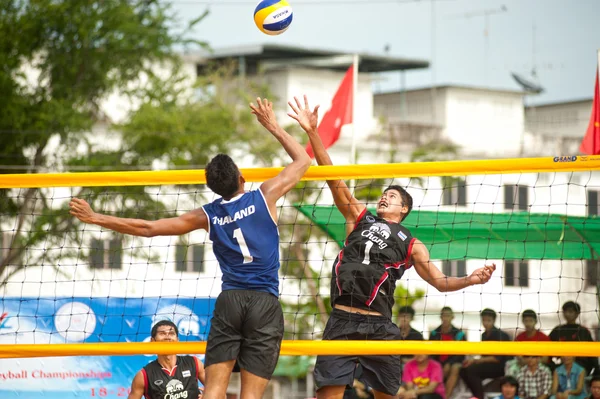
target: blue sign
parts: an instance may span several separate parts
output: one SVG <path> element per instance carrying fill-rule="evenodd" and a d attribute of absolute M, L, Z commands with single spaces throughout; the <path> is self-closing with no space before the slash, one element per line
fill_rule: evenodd
<path fill-rule="evenodd" d="M 205 341 L 208 335 L 215 299 L 202 298 L 0 298 L 0 344 L 26 344 L 116 342 L 149 342 L 152 325 L 162 319 L 172 320 L 178 327 L 180 341 Z M 10 359 L 0 359 L 0 398 L 43 397 L 47 399 L 92 398 L 127 398 L 131 382 L 136 373 L 157 356 L 150 354 L 133 356 L 65 357 Z"/>

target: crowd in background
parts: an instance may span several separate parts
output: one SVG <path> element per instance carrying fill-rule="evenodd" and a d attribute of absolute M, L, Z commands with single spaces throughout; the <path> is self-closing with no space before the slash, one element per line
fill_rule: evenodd
<path fill-rule="evenodd" d="M 487 356 L 442 355 L 433 356 L 423 355 L 403 356 L 401 373 L 403 384 L 398 393 L 400 399 L 456 399 L 460 393 L 456 389 L 461 380 L 470 398 L 489 399 L 495 397 L 499 399 L 582 399 L 587 398 L 600 399 L 600 371 L 597 358 L 593 357 Z M 589 329 L 577 323 L 581 309 L 578 303 L 569 300 L 561 307 L 566 324 L 557 325 L 548 336 L 537 328 L 538 316 L 534 310 L 524 310 L 521 315 L 524 330 L 515 337 L 514 341 L 594 341 Z M 465 332 L 453 325 L 454 313 L 450 307 L 443 307 L 440 314 L 441 324 L 429 333 L 429 340 L 446 341 L 467 341 Z M 511 341 L 510 335 L 495 326 L 497 313 L 491 309 L 483 309 L 480 314 L 483 331 L 480 341 Z M 416 312 L 411 306 L 404 306 L 399 309 L 397 318 L 402 340 L 424 340 L 423 334 L 410 326 Z M 373 397 L 368 386 L 361 379 L 361 371 L 359 367 L 353 389 L 348 389 L 345 399 L 356 398 L 367 399 Z"/>

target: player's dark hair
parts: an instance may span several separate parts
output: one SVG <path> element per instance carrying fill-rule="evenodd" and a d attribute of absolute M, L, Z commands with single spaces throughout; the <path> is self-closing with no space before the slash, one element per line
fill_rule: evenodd
<path fill-rule="evenodd" d="M 571 309 L 569 310 L 574 310 L 575 312 L 579 314 L 581 312 L 581 308 L 579 304 L 573 301 L 568 301 L 563 304 L 562 309 L 564 311 Z"/>
<path fill-rule="evenodd" d="M 451 312 L 449 313 L 454 314 L 452 308 L 448 306 L 446 306 L 442 308 L 440 314 L 441 314 L 446 311 L 447 312 Z"/>
<path fill-rule="evenodd" d="M 509 385 L 515 387 L 518 393 L 519 387 L 519 383 L 517 379 L 515 377 L 511 376 L 504 376 L 500 381 L 500 386 Z"/>
<path fill-rule="evenodd" d="M 177 327 L 172 321 L 168 320 L 161 320 L 154 325 L 151 330 L 151 338 L 155 338 L 158 331 L 158 328 L 162 326 L 170 326 L 174 329 L 177 336 L 178 336 L 178 329 Z"/>
<path fill-rule="evenodd" d="M 411 195 L 402 187 L 398 185 L 391 185 L 385 189 L 384 193 L 390 190 L 393 190 L 398 191 L 402 199 L 403 205 L 408 207 L 408 211 L 404 216 L 401 221 L 405 219 L 410 213 L 412 209 L 413 205 L 413 199 Z"/>
<path fill-rule="evenodd" d="M 493 310 L 489 308 L 486 308 L 481 311 L 480 315 L 483 319 L 484 316 L 488 316 L 493 318 L 494 322 L 496 320 L 497 316 L 496 312 Z"/>
<path fill-rule="evenodd" d="M 412 318 L 415 314 L 415 309 L 410 306 L 403 306 L 398 309 L 398 315 L 405 314 L 410 314 Z"/>
<path fill-rule="evenodd" d="M 208 187 L 215 193 L 221 196 L 225 199 L 230 199 L 239 190 L 239 179 L 240 173 L 238 168 L 232 159 L 227 154 L 218 154 L 206 165 L 205 174 Z"/>
<path fill-rule="evenodd" d="M 537 316 L 536 312 L 530 309 L 528 309 L 522 312 L 522 319 L 524 319 L 527 317 L 533 318 L 537 323 Z"/>

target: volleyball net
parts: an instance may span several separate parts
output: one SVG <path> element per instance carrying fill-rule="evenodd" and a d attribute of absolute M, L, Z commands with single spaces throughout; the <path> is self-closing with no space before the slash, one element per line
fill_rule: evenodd
<path fill-rule="evenodd" d="M 311 167 L 300 184 L 281 200 L 278 208 L 281 247 L 280 298 L 285 313 L 285 338 L 281 354 L 294 355 L 337 354 L 477 354 L 600 355 L 600 346 L 592 343 L 547 344 L 529 343 L 479 343 L 482 331 L 480 312 L 487 307 L 497 312 L 496 326 L 513 338 L 522 331 L 521 314 L 529 308 L 538 315 L 538 329 L 547 334 L 564 322 L 561 305 L 572 300 L 580 306 L 579 322 L 598 337 L 598 296 L 600 269 L 600 157 L 559 157 L 549 158 L 437 162 L 429 163 Z M 216 198 L 205 185 L 203 170 L 186 171 L 0 175 L 1 236 L 0 291 L 0 358 L 92 355 L 97 356 L 204 352 L 212 311 L 221 286 L 221 274 L 206 232 L 196 231 L 184 236 L 143 238 L 120 235 L 94 225 L 83 224 L 68 214 L 68 202 L 73 196 L 87 200 L 96 212 L 125 217 L 151 219 L 174 216 L 202 206 Z M 446 306 L 454 310 L 453 324 L 464 331 L 468 342 L 448 344 L 441 342 L 321 342 L 322 333 L 331 308 L 329 297 L 332 264 L 345 238 L 344 220 L 333 204 L 325 179 L 348 179 L 355 196 L 373 210 L 382 190 L 392 183 L 404 186 L 414 199 L 413 211 L 403 224 L 428 247 L 435 264 L 448 276 L 464 276 L 487 263 L 495 262 L 498 268 L 489 284 L 443 294 L 420 279 L 411 267 L 397 284 L 396 307 L 411 306 L 416 312 L 410 325 L 427 339 L 431 331 L 440 325 L 440 310 Z M 149 343 L 152 324 L 167 318 L 178 324 L 181 344 Z M 242 169 L 249 190 L 279 172 L 279 168 Z M 138 365 L 126 362 L 132 373 Z"/>

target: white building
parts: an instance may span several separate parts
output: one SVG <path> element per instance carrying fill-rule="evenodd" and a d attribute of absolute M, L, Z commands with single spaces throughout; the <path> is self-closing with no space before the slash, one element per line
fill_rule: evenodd
<path fill-rule="evenodd" d="M 376 114 L 381 117 L 396 145 L 402 148 L 398 160 L 407 160 L 415 148 L 430 141 L 445 140 L 460 146 L 459 159 L 471 159 L 554 156 L 577 154 L 589 120 L 591 100 L 554 104 L 524 108 L 523 103 L 524 92 L 447 85 L 390 93 L 381 93 L 374 96 Z M 575 300 L 582 305 L 582 324 L 598 329 L 598 304 L 596 292 L 598 264 L 593 261 L 530 260 L 525 262 L 496 259 L 498 277 L 483 287 L 473 287 L 457 293 L 441 294 L 430 288 L 411 270 L 405 275 L 410 287 L 426 289 L 427 300 L 416 303 L 417 311 L 426 315 L 416 319 L 416 329 L 427 331 L 439 324 L 438 310 L 445 305 L 463 312 L 456 323 L 468 331 L 468 340 L 479 340 L 480 324 L 477 312 L 487 306 L 499 312 L 498 326 L 514 333 L 520 325 L 518 314 L 529 307 L 539 313 L 541 326 L 547 333 L 560 322 L 560 306 L 567 300 Z M 427 180 L 427 190 L 411 187 L 415 203 L 426 209 L 453 210 L 460 212 L 513 212 L 507 204 L 514 204 L 514 211 L 585 216 L 598 214 L 597 200 L 600 190 L 600 174 L 591 172 L 571 174 L 534 174 L 469 176 L 464 179 L 466 184 L 456 184 L 444 195 L 440 180 Z M 442 262 L 446 273 L 467 274 L 483 264 L 483 260 Z"/>

